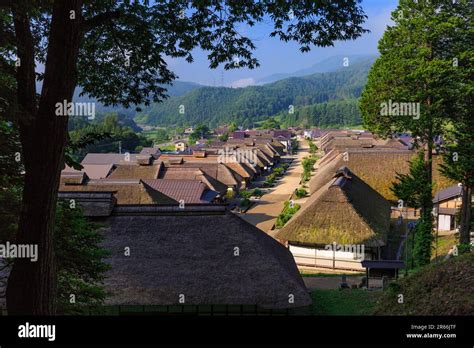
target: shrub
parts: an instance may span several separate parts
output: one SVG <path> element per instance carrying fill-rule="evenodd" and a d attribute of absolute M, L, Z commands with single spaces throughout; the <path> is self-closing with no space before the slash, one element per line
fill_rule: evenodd
<path fill-rule="evenodd" d="M 307 191 L 303 188 L 299 188 L 295 190 L 295 195 L 299 198 L 301 198 L 307 196 Z"/>
<path fill-rule="evenodd" d="M 241 204 L 239 204 L 241 208 L 245 208 L 250 206 L 251 202 L 248 198 L 244 198 L 240 203 Z"/>
<path fill-rule="evenodd" d="M 280 167 L 276 168 L 273 171 L 273 173 L 277 175 L 277 176 L 281 176 L 283 173 L 284 169 Z"/>
<path fill-rule="evenodd" d="M 282 228 L 300 208 L 301 206 L 298 204 L 291 204 L 289 200 L 284 203 L 284 208 L 280 214 L 277 218 L 275 225 L 278 229 Z"/>
<path fill-rule="evenodd" d="M 276 177 L 275 173 L 272 173 L 268 175 L 265 182 L 267 184 L 273 184 L 276 178 Z"/>
<path fill-rule="evenodd" d="M 250 198 L 253 194 L 253 190 L 241 190 L 239 193 L 239 194 L 242 198 L 246 199 Z"/>

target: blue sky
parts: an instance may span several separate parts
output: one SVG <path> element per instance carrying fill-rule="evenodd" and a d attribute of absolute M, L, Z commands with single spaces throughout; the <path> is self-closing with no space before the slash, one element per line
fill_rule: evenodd
<path fill-rule="evenodd" d="M 337 55 L 377 54 L 377 43 L 384 31 L 387 24 L 391 23 L 390 14 L 398 4 L 398 0 L 364 0 L 362 6 L 368 17 L 364 27 L 372 31 L 353 41 L 336 42 L 334 47 L 320 48 L 316 47 L 306 53 L 300 53 L 298 44 L 290 42 L 286 43 L 268 35 L 272 28 L 270 24 L 262 23 L 257 25 L 250 29 L 242 28 L 240 33 L 249 35 L 257 47 L 253 54 L 259 59 L 261 66 L 254 70 L 241 69 L 226 71 L 221 67 L 214 69 L 209 69 L 206 53 L 199 49 L 195 50 L 193 54 L 195 61 L 190 64 L 183 59 L 167 59 L 169 66 L 179 76 L 179 80 L 190 81 L 206 85 L 222 85 L 240 87 L 251 84 L 256 80 L 277 73 L 288 73 L 308 67 L 326 58 Z"/>

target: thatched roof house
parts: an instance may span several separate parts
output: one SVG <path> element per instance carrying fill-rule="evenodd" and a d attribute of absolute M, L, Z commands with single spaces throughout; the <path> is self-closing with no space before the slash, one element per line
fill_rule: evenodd
<path fill-rule="evenodd" d="M 390 220 L 391 208 L 390 203 L 346 167 L 341 167 L 332 178 L 310 197 L 303 208 L 296 213 L 294 217 L 277 233 L 277 239 L 296 243 L 320 245 L 326 245 L 335 242 L 339 244 L 362 244 L 368 247 L 380 247 L 385 245 L 390 226 Z"/>
<path fill-rule="evenodd" d="M 393 201 L 397 201 L 397 199 L 391 190 L 392 183 L 396 181 L 396 173 L 408 174 L 409 168 L 409 162 L 417 154 L 412 151 L 404 149 L 385 148 L 359 149 L 351 148 L 353 149 L 337 150 L 335 149 L 322 158 L 316 165 L 318 168 L 309 183 L 310 192 L 314 192 L 320 189 L 330 178 L 333 171 L 342 166 L 347 166 L 354 173 L 371 187 L 388 200 Z M 439 164 L 443 161 L 439 156 L 434 156 L 433 161 L 433 172 L 434 192 L 452 185 L 454 183 L 440 174 L 439 170 Z"/>
<path fill-rule="evenodd" d="M 108 218 L 104 234 L 105 238 L 104 246 L 112 252 L 108 261 L 112 267 L 108 273 L 105 285 L 112 295 L 106 304 L 113 305 L 257 305 L 264 308 L 291 308 L 309 305 L 311 301 L 306 288 L 290 252 L 282 245 L 252 225 L 224 209 L 220 212 L 201 213 L 195 212 L 174 216 L 169 213 L 161 214 L 155 210 L 153 216 L 148 216 L 144 212 L 119 216 L 115 215 Z M 130 256 L 124 256 L 124 247 L 130 247 Z"/>

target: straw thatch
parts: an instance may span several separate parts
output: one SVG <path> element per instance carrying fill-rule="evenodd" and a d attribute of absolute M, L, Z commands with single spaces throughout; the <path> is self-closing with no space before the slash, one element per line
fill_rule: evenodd
<path fill-rule="evenodd" d="M 213 215 L 149 216 L 112 216 L 107 220 L 108 226 L 104 232 L 105 240 L 104 245 L 112 254 L 108 261 L 112 267 L 108 273 L 105 283 L 107 289 L 113 293 L 106 304 L 121 305 L 168 305 L 179 304 L 180 295 L 184 295 L 185 305 L 257 305 L 268 308 L 289 308 L 309 305 L 311 301 L 294 261 L 289 251 L 276 241 L 258 229 L 231 213 L 227 212 Z M 124 255 L 124 247 L 129 247 L 130 253 L 129 257 Z M 294 296 L 294 303 L 289 303 L 290 294 Z M 234 255 L 237 247 L 239 255 Z"/>
<path fill-rule="evenodd" d="M 391 208 L 390 203 L 346 167 L 342 167 L 337 173 L 335 177 L 330 180 L 308 199 L 305 205 L 277 234 L 277 239 L 293 242 L 324 245 L 335 242 L 339 244 L 363 244 L 368 247 L 376 247 L 385 245 L 390 226 L 390 220 Z"/>
<path fill-rule="evenodd" d="M 59 192 L 113 192 L 118 204 L 176 204 L 177 201 L 155 190 L 151 190 L 144 186 L 143 183 L 138 180 L 134 182 L 128 182 L 112 181 L 107 179 L 105 180 L 97 180 L 92 183 L 90 182 L 86 185 L 60 185 Z"/>
<path fill-rule="evenodd" d="M 117 168 L 106 178 L 115 179 L 157 179 L 160 165 L 148 165 L 130 164 L 127 165 L 117 165 Z"/>
<path fill-rule="evenodd" d="M 342 166 L 346 166 L 370 186 L 387 199 L 391 201 L 396 201 L 397 199 L 391 190 L 392 183 L 396 181 L 396 172 L 406 174 L 409 170 L 409 162 L 416 154 L 412 151 L 400 149 L 401 150 L 386 148 L 373 149 L 348 149 L 341 151 L 335 156 L 331 154 L 333 158 L 322 164 L 320 166 L 309 183 L 310 192 L 314 192 L 320 188 L 325 181 L 326 183 L 331 171 Z M 453 182 L 441 175 L 439 171 L 439 166 L 443 159 L 438 156 L 434 156 L 433 161 L 433 177 L 434 187 L 433 192 L 453 185 Z M 324 156 L 321 160 L 323 162 Z"/>

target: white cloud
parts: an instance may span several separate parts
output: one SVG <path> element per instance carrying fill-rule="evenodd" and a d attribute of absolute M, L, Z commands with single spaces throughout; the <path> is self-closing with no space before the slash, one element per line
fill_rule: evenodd
<path fill-rule="evenodd" d="M 252 78 L 244 78 L 235 81 L 230 84 L 230 87 L 237 88 L 241 88 L 256 84 L 255 83 L 255 80 Z"/>

